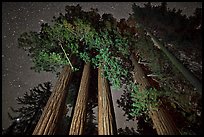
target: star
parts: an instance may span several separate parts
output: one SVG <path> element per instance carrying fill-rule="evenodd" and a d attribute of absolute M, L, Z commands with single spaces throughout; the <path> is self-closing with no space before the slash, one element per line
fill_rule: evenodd
<path fill-rule="evenodd" d="M 31 66 L 33 66 L 32 59 L 28 57 L 26 52 L 18 48 L 18 42 L 17 38 L 24 32 L 35 31 L 40 31 L 40 24 L 43 22 L 51 22 L 53 16 L 58 16 L 60 12 L 65 13 L 65 5 L 76 5 L 79 3 L 82 7 L 82 9 L 89 10 L 92 8 L 98 8 L 101 16 L 104 13 L 110 13 L 114 15 L 117 19 L 126 18 L 132 11 L 131 7 L 132 3 L 121 2 L 90 2 L 92 3 L 84 2 L 59 2 L 61 3 L 53 2 L 40 2 L 22 2 L 17 3 L 13 2 L 3 2 L 2 5 L 2 52 L 2 84 L 3 82 L 2 91 L 3 99 L 10 101 L 2 107 L 2 127 L 5 128 L 9 126 L 9 121 L 7 113 L 7 107 L 12 106 L 17 107 L 18 105 L 15 100 L 10 100 L 21 94 L 21 95 L 41 82 L 51 81 L 53 85 L 56 80 L 55 74 L 43 72 L 41 73 L 37 73 L 30 69 Z M 170 8 L 176 7 L 177 8 L 182 6 L 177 3 L 173 2 L 168 4 Z M 196 6 L 190 5 L 193 7 L 203 5 L 198 2 Z M 184 6 L 187 8 L 184 10 L 189 10 L 189 6 Z M 15 86 L 11 81 L 15 80 Z M 13 64 L 16 63 L 16 65 Z"/>
<path fill-rule="evenodd" d="M 16 122 L 20 122 L 20 118 L 18 118 L 17 117 Z"/>

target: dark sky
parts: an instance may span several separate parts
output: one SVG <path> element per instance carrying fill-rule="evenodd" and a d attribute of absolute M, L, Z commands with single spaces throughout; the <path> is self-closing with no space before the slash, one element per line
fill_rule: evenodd
<path fill-rule="evenodd" d="M 17 104 L 15 98 L 18 96 L 22 96 L 25 92 L 41 83 L 48 81 L 51 81 L 54 86 L 56 79 L 55 74 L 45 72 L 37 73 L 30 69 L 32 63 L 30 59 L 25 52 L 21 49 L 17 49 L 17 39 L 21 33 L 28 31 L 40 31 L 40 25 L 42 22 L 46 22 L 50 23 L 53 16 L 58 16 L 60 12 L 64 14 L 64 7 L 67 5 L 75 5 L 78 3 L 68 2 L 3 2 L 2 5 L 2 127 L 4 128 L 8 127 L 10 123 L 8 119 L 7 112 L 11 112 L 9 106 L 16 108 Z M 98 8 L 101 15 L 104 13 L 111 13 L 115 18 L 119 19 L 124 18 L 128 18 L 129 13 L 132 13 L 131 7 L 132 3 L 130 2 L 80 2 L 80 4 L 84 10 L 88 10 L 91 8 Z M 191 15 L 196 7 L 202 7 L 202 2 L 168 2 L 168 7 L 171 8 L 175 7 L 177 10 L 178 8 L 182 9 L 184 14 Z M 142 5 L 145 3 L 143 2 L 137 2 L 137 4 Z M 153 4 L 158 4 L 158 2 L 153 2 Z"/>

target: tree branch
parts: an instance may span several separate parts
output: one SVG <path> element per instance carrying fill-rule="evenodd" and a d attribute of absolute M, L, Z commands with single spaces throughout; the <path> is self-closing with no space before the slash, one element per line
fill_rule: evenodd
<path fill-rule="evenodd" d="M 68 57 L 61 43 L 58 44 L 61 46 L 61 47 L 64 53 L 66 58 L 67 58 L 68 62 L 71 67 L 72 70 L 74 70 L 74 68 L 71 63 L 71 62 Z"/>

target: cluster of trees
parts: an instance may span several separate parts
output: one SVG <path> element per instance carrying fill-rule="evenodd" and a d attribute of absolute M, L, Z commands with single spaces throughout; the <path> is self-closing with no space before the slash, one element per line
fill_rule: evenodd
<path fill-rule="evenodd" d="M 86 12 L 81 10 L 81 8 L 78 4 L 77 6 L 66 6 L 66 11 L 65 15 L 60 14 L 59 18 L 54 18 L 52 27 L 46 23 L 41 25 L 41 30 L 39 33 L 35 32 L 31 32 L 22 34 L 19 39 L 19 46 L 29 52 L 29 54 L 33 60 L 34 64 L 33 70 L 34 69 L 39 72 L 43 70 L 46 71 L 55 71 L 59 66 L 63 66 L 68 63 L 72 68 L 73 72 L 77 70 L 76 68 L 80 69 L 79 64 L 82 60 L 87 63 L 90 62 L 94 67 L 101 68 L 104 70 L 103 76 L 107 78 L 114 87 L 119 88 L 124 84 L 129 85 L 129 89 L 131 90 L 133 85 L 132 79 L 130 71 L 131 69 L 132 71 L 131 62 L 129 58 L 131 54 L 131 49 L 135 48 L 128 42 L 135 43 L 137 39 L 135 39 L 130 36 L 137 32 L 133 31 L 123 31 L 124 26 L 126 29 L 132 30 L 131 28 L 124 25 L 124 20 L 121 20 L 118 24 L 111 14 L 103 14 L 100 19 L 96 9 Z M 139 113 L 144 108 L 140 107 Z M 148 104 L 143 106 L 148 107 Z"/>
<path fill-rule="evenodd" d="M 31 68 L 38 72 L 43 71 L 51 71 L 55 72 L 60 66 L 62 67 L 67 64 L 71 66 L 71 67 L 75 74 L 78 69 L 81 71 L 80 62 L 90 63 L 95 67 L 99 68 L 100 66 L 104 71 L 103 75 L 110 81 L 112 85 L 116 87 L 120 87 L 122 83 L 121 80 L 123 77 L 123 82 L 127 74 L 127 70 L 123 69 L 123 63 L 122 58 L 128 58 L 124 56 L 129 54 L 127 49 L 126 51 L 121 47 L 128 42 L 123 38 L 117 30 L 116 21 L 111 14 L 104 14 L 101 18 L 97 18 L 99 15 L 96 9 L 92 9 L 88 12 L 82 11 L 79 5 L 76 6 L 65 6 L 66 14 L 64 15 L 60 14 L 59 18 L 54 18 L 52 26 L 46 23 L 41 25 L 41 30 L 39 33 L 35 32 L 31 32 L 22 34 L 19 39 L 19 47 L 27 51 L 29 56 L 33 59 L 34 65 L 35 66 Z M 91 114 L 87 116 L 91 119 L 92 115 Z M 91 121 L 88 120 L 90 124 Z"/>
<path fill-rule="evenodd" d="M 103 71 L 102 75 L 108 80 L 113 87 L 117 88 L 121 88 L 124 83 L 127 87 L 126 92 L 128 94 L 128 98 L 123 98 L 118 104 L 126 108 L 126 101 L 131 102 L 130 109 L 124 109 L 129 116 L 129 118 L 146 114 L 146 116 L 155 104 L 156 107 L 159 97 L 164 94 L 157 94 L 161 93 L 155 89 L 149 88 L 155 86 L 149 84 L 146 79 L 147 78 L 141 79 L 147 74 L 143 74 L 140 67 L 137 63 L 142 59 L 150 63 L 149 67 L 151 68 L 154 74 L 159 75 L 167 70 L 171 65 L 164 65 L 168 62 L 168 58 L 161 59 L 166 56 L 153 46 L 154 44 L 151 40 L 151 38 L 147 36 L 144 30 L 140 28 L 136 28 L 133 19 L 126 20 L 122 19 L 118 23 L 116 20 L 111 14 L 103 14 L 101 17 L 97 9 L 92 9 L 89 11 L 83 11 L 80 5 L 76 6 L 66 6 L 65 9 L 66 13 L 53 18 L 53 25 L 49 25 L 48 23 L 42 23 L 40 32 L 26 32 L 22 34 L 18 40 L 19 44 L 19 47 L 24 49 L 32 59 L 34 64 L 33 69 L 38 72 L 43 71 L 50 71 L 55 72 L 58 68 L 66 65 L 70 66 L 74 74 L 82 70 L 82 65 L 84 61 L 88 65 L 87 70 L 87 75 L 90 74 L 90 65 L 95 68 L 99 68 Z M 143 9 L 133 4 L 134 17 L 136 21 L 148 28 L 156 28 L 158 29 L 161 24 L 161 28 L 169 24 L 162 22 L 160 18 L 167 15 L 175 18 L 175 20 L 183 20 L 185 21 L 179 12 L 172 16 L 167 9 L 166 3 L 162 3 L 162 5 L 158 7 L 152 7 L 150 3 L 147 3 Z M 96 105 L 95 101 L 89 102 L 87 107 L 85 108 L 91 111 L 87 115 L 88 119 L 87 124 L 94 128 L 93 120 L 94 118 L 93 113 L 91 110 Z M 168 84 L 168 82 L 164 82 L 165 74 L 160 76 L 161 80 L 163 77 L 163 85 Z M 131 71 L 136 71 L 138 79 L 131 74 Z M 176 27 L 172 26 L 173 28 L 180 29 L 182 25 Z M 86 99 L 89 97 L 82 97 L 81 99 Z M 87 134 L 93 132 L 87 130 Z M 80 93 L 85 95 L 88 96 L 88 94 Z M 136 60 L 131 58 L 136 57 Z M 170 35 L 170 29 L 168 35 Z M 172 36 L 175 33 L 171 33 Z M 96 90 L 91 91 L 95 92 Z"/>
<path fill-rule="evenodd" d="M 162 89 L 165 91 L 160 93 L 161 96 L 165 96 L 171 100 L 171 103 L 174 108 L 181 108 L 184 110 L 180 111 L 184 116 L 186 121 L 188 121 L 188 125 L 193 129 L 193 125 L 199 127 L 200 123 L 198 119 L 199 115 L 197 115 L 197 111 L 202 111 L 198 105 L 197 110 L 193 109 L 196 107 L 193 105 L 188 105 L 189 103 L 188 98 L 195 96 L 200 99 L 202 97 L 195 92 L 194 91 L 196 86 L 198 91 L 202 94 L 202 86 L 200 81 L 182 65 L 172 54 L 167 52 L 169 51 L 156 39 L 156 37 L 150 34 L 151 39 L 153 40 L 154 44 L 150 44 L 153 42 L 148 42 L 147 46 L 142 46 L 144 41 L 141 41 L 140 45 L 136 46 L 139 51 L 139 54 L 142 59 L 141 63 L 151 68 L 152 73 L 154 74 L 153 78 L 157 80 L 162 87 Z M 140 26 L 142 23 L 142 28 L 146 30 L 147 33 L 151 32 L 158 37 L 162 39 L 163 43 L 171 43 L 175 44 L 176 49 L 179 50 L 186 47 L 186 40 L 190 46 L 194 48 L 192 52 L 196 51 L 196 53 L 201 54 L 197 51 L 200 51 L 202 39 L 201 38 L 201 22 L 202 18 L 201 9 L 197 8 L 195 11 L 194 16 L 190 16 L 188 19 L 185 15 L 181 15 L 181 9 L 175 14 L 175 9 L 171 10 L 167 9 L 167 5 L 165 2 L 160 5 L 162 6 L 151 6 L 151 3 L 149 2 L 142 8 L 134 4 L 133 7 L 133 15 Z M 199 100 L 195 101 L 195 102 L 191 104 L 200 104 Z M 195 129 L 193 134 L 201 132 Z M 192 117 L 196 118 L 197 122 L 191 119 Z M 176 37 L 170 40 L 171 35 Z M 164 52 L 165 54 L 160 53 L 160 50 Z M 153 45 L 157 45 L 156 49 Z M 175 21 L 178 23 L 171 23 Z M 170 16 L 172 13 L 172 17 Z M 194 22 L 196 19 L 196 23 Z M 148 39 L 145 40 L 149 41 Z"/>

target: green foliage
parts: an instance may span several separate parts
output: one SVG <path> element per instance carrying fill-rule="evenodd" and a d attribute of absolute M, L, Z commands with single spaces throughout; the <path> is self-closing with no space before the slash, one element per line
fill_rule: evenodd
<path fill-rule="evenodd" d="M 90 24 L 90 23 L 84 21 L 79 19 L 77 19 L 74 21 L 75 29 L 75 33 L 76 33 L 78 38 L 83 39 L 83 38 L 88 40 L 89 38 L 89 40 L 93 38 L 94 34 L 93 29 Z"/>
<path fill-rule="evenodd" d="M 78 44 L 74 43 L 71 43 L 66 45 L 68 46 L 66 47 L 70 48 L 71 52 L 71 54 L 78 54 L 79 52 L 79 48 Z"/>
<path fill-rule="evenodd" d="M 116 21 L 111 14 L 103 14 L 102 20 L 98 20 L 99 25 L 97 29 L 96 27 L 97 25 L 93 25 L 91 20 L 85 20 L 85 14 L 79 7 L 76 7 L 77 14 L 71 13 L 74 11 L 74 7 L 67 7 L 67 12 L 70 12 L 70 16 L 73 16 L 73 18 L 65 17 L 64 15 L 60 15 L 60 18 L 56 19 L 51 27 L 47 24 L 42 24 L 42 28 L 40 33 L 31 33 L 21 37 L 21 47 L 27 47 L 32 46 L 30 52 L 33 56 L 32 55 L 35 67 L 33 68 L 39 72 L 43 70 L 48 71 L 53 71 L 60 66 L 64 65 L 69 63 L 68 58 L 73 56 L 78 57 L 85 62 L 89 62 L 95 67 L 101 67 L 104 71 L 103 76 L 108 79 L 114 88 L 118 88 L 122 87 L 122 84 L 129 84 L 128 80 L 130 68 L 131 67 L 125 66 L 125 62 L 130 59 L 127 59 L 131 53 L 130 48 L 131 44 L 135 42 L 135 46 L 140 50 L 139 52 L 143 53 L 147 56 L 151 47 L 149 46 L 145 46 L 143 42 L 147 43 L 146 39 L 142 39 L 138 42 L 130 38 L 132 36 L 123 36 L 116 28 Z M 142 92 L 138 92 L 135 84 L 131 84 L 131 88 L 133 91 L 132 96 L 135 103 L 133 104 L 134 110 L 133 112 L 136 116 L 140 113 L 146 112 L 150 106 L 154 102 L 156 97 L 153 95 L 154 91 L 153 89 L 145 90 Z M 154 56 L 152 53 L 151 56 L 152 61 L 154 60 Z M 82 12 L 84 17 L 83 17 L 77 12 Z M 24 36 L 28 41 L 24 41 Z"/>
<path fill-rule="evenodd" d="M 184 78 L 180 73 L 170 61 L 164 53 L 156 47 L 155 48 L 154 44 L 149 37 L 144 34 L 144 32 L 139 32 L 144 36 L 139 38 L 134 42 L 133 46 L 139 54 L 139 56 L 141 60 L 145 60 L 146 63 L 147 61 L 147 66 L 150 70 L 149 74 L 150 73 L 156 76 L 153 78 L 156 79 L 162 87 L 169 90 L 170 88 L 172 91 L 172 93 L 176 84 L 172 83 L 173 81 L 173 79 L 182 79 L 182 81 L 186 80 Z"/>
<path fill-rule="evenodd" d="M 25 33 L 19 38 L 19 46 L 29 51 L 34 63 L 34 69 L 39 72 L 42 71 L 51 71 L 53 72 L 59 67 L 70 63 L 68 58 L 75 57 L 85 62 L 89 62 L 96 68 L 101 67 L 104 71 L 103 76 L 108 79 L 111 84 L 114 88 L 121 88 L 123 84 L 126 84 L 131 92 L 131 97 L 134 103 L 132 105 L 133 109 L 131 115 L 134 116 L 138 116 L 148 112 L 150 108 L 156 108 L 158 95 L 159 91 L 153 88 L 138 91 L 139 87 L 133 83 L 129 82 L 129 74 L 131 69 L 130 65 L 126 65 L 132 52 L 131 49 L 135 49 L 139 52 L 139 56 L 143 59 L 146 59 L 152 72 L 158 76 L 159 82 L 163 81 L 167 86 L 168 84 L 167 79 L 165 74 L 161 74 L 165 71 L 163 68 L 164 64 L 167 63 L 164 57 L 154 46 L 151 40 L 144 34 L 143 30 L 138 29 L 139 34 L 139 38 L 129 35 L 122 35 L 116 27 L 117 25 L 114 18 L 110 14 L 106 14 L 100 19 L 92 21 L 89 15 L 92 12 L 83 12 L 79 6 L 75 7 L 67 7 L 68 14 L 65 16 L 61 14 L 59 18 L 54 21 L 52 26 L 45 24 L 40 25 L 42 26 L 40 33 L 35 32 Z M 145 18 L 146 13 L 137 16 L 141 18 Z M 93 22 L 98 22 L 98 24 L 93 25 Z M 79 66 L 75 65 L 74 70 Z M 72 12 L 77 12 L 76 14 Z"/>
<path fill-rule="evenodd" d="M 80 57 L 85 63 L 86 61 L 86 63 L 91 61 L 90 57 L 87 52 L 82 52 L 84 53 L 80 53 Z"/>
<path fill-rule="evenodd" d="M 60 17 L 54 20 L 54 23 L 51 27 L 48 23 L 40 25 L 42 26 L 40 33 L 35 32 L 30 33 L 26 33 L 21 36 L 19 40 L 19 46 L 25 49 L 29 49 L 30 54 L 33 59 L 34 65 L 33 70 L 34 68 L 37 72 L 44 71 L 50 71 L 55 72 L 57 68 L 66 64 L 71 64 L 69 60 L 70 57 L 78 57 L 85 62 L 91 62 L 94 67 L 102 67 L 104 70 L 104 76 L 110 81 L 113 86 L 118 88 L 122 86 L 121 78 L 127 76 L 127 71 L 123 65 L 123 58 L 127 58 L 129 54 L 128 40 L 122 37 L 120 33 L 116 29 L 114 26 L 116 26 L 116 21 L 111 14 L 104 14 L 102 20 L 98 21 L 98 27 L 103 27 L 101 28 L 95 28 L 97 25 L 93 25 L 93 22 L 91 20 L 85 20 L 85 18 L 89 18 L 89 14 L 97 15 L 92 11 L 87 13 L 80 10 L 79 6 L 73 7 L 68 6 L 66 10 L 69 12 L 70 16 L 73 16 L 73 19 L 70 19 L 61 14 Z M 82 17 L 79 13 L 75 14 L 71 12 L 81 12 L 84 17 Z M 110 24 L 106 26 L 108 21 Z M 105 29 L 109 27 L 113 29 Z M 77 65 L 72 67 L 77 68 Z M 95 52 L 99 54 L 92 54 Z M 96 19 L 94 22 L 97 22 Z"/>
<path fill-rule="evenodd" d="M 154 88 L 145 89 L 141 91 L 139 91 L 139 86 L 134 84 L 129 85 L 132 86 L 129 88 L 132 88 L 131 96 L 133 101 L 132 107 L 132 112 L 130 114 L 133 116 L 139 116 L 145 113 L 147 114 L 151 107 L 151 109 L 156 109 L 158 105 L 158 99 L 157 101 L 158 95 L 158 91 Z"/>
<path fill-rule="evenodd" d="M 127 70 L 124 68 L 123 63 L 121 57 L 117 55 L 117 52 L 111 51 L 112 47 L 115 48 L 113 44 L 113 43 L 116 44 L 111 40 L 112 39 L 108 37 L 108 33 L 106 32 L 107 33 L 102 33 L 102 38 L 98 38 L 97 40 L 101 40 L 100 44 L 98 45 L 96 45 L 96 50 L 99 51 L 98 55 L 92 58 L 92 63 L 93 63 L 95 67 L 102 67 L 104 71 L 104 74 L 103 74 L 110 82 L 113 86 L 115 88 L 120 88 L 122 85 L 121 77 L 122 78 L 126 76 L 127 76 Z M 123 53 L 122 52 L 119 54 L 123 55 Z M 125 42 L 123 43 L 124 45 L 125 43 Z M 122 45 L 122 41 L 121 44 Z M 122 47 L 121 50 L 122 51 Z"/>
<path fill-rule="evenodd" d="M 146 37 L 146 43 L 144 37 L 140 37 L 139 41 L 134 43 L 139 53 L 139 56 L 148 63 L 148 67 L 151 69 L 151 73 L 156 74 L 158 77 L 154 77 L 159 83 L 163 92 L 157 92 L 159 96 L 166 99 L 170 101 L 173 108 L 179 113 L 184 115 L 185 127 L 182 127 L 180 130 L 182 134 L 196 134 L 196 133 L 200 134 L 201 130 L 200 119 L 198 115 L 200 111 L 198 97 L 193 101 L 197 102 L 195 107 L 190 101 L 192 97 L 193 87 L 185 79 L 181 74 L 175 67 L 167 58 L 165 54 L 162 53 L 152 45 Z M 184 49 L 186 52 L 187 45 L 196 45 L 201 42 L 199 38 L 201 35 L 199 34 L 200 30 L 193 28 L 193 18 L 195 17 L 191 17 L 187 20 L 180 15 L 182 11 L 174 12 L 165 10 L 166 12 L 157 13 L 158 8 L 152 8 L 153 10 L 151 12 L 149 8 L 142 9 L 134 5 L 133 8 L 135 17 L 138 22 L 151 32 L 155 31 L 155 35 L 160 38 L 166 43 L 173 43 L 171 44 L 180 49 L 181 49 L 180 45 L 185 46 Z M 140 98 L 135 100 L 135 112 L 133 108 L 133 112 L 132 115 L 140 114 L 139 109 L 145 102 L 142 105 Z M 166 9 L 163 3 L 163 10 Z M 177 51 L 173 50 L 172 55 Z M 168 45 L 166 44 L 167 49 Z M 196 38 L 192 36 L 198 37 Z M 187 24 L 190 23 L 191 25 Z M 192 117 L 189 119 L 187 118 Z M 171 49 L 171 47 L 168 48 Z M 141 96 L 147 96 L 146 95 Z"/>
<path fill-rule="evenodd" d="M 113 33 L 114 37 L 114 42 L 113 40 L 114 45 L 113 47 L 115 48 L 112 48 L 116 50 L 115 52 L 119 54 L 122 54 L 122 56 L 126 56 L 130 55 L 130 50 L 129 52 L 130 44 L 128 37 L 124 37 L 116 31 L 114 29 Z"/>
<path fill-rule="evenodd" d="M 123 85 L 122 84 L 121 78 L 127 76 L 127 72 L 128 74 L 127 70 L 124 69 L 121 62 L 116 58 L 112 57 L 108 57 L 110 58 L 104 58 L 104 62 L 105 62 L 103 66 L 102 66 L 104 71 L 104 75 L 110 82 L 113 86 L 113 88 L 119 88 Z"/>
<path fill-rule="evenodd" d="M 162 70 L 163 64 L 160 64 L 161 60 L 161 57 L 164 62 L 168 62 L 168 61 L 167 57 L 163 55 L 163 53 L 156 48 L 155 48 L 154 44 L 150 38 L 144 35 L 143 37 L 139 38 L 137 42 L 134 45 L 136 50 L 138 51 L 141 58 L 146 60 L 149 64 L 147 65 L 151 68 L 151 72 L 152 71 L 154 75 L 158 75 L 158 77 L 162 77 Z M 163 77 L 165 77 L 164 75 Z"/>
<path fill-rule="evenodd" d="M 63 58 L 62 57 L 61 55 L 54 52 L 52 53 L 48 53 L 44 51 L 41 51 L 35 59 L 34 57 L 34 61 L 33 61 L 36 67 L 31 68 L 38 72 L 43 71 L 56 71 L 56 68 L 60 67 L 59 66 L 67 64 L 67 60 Z"/>

